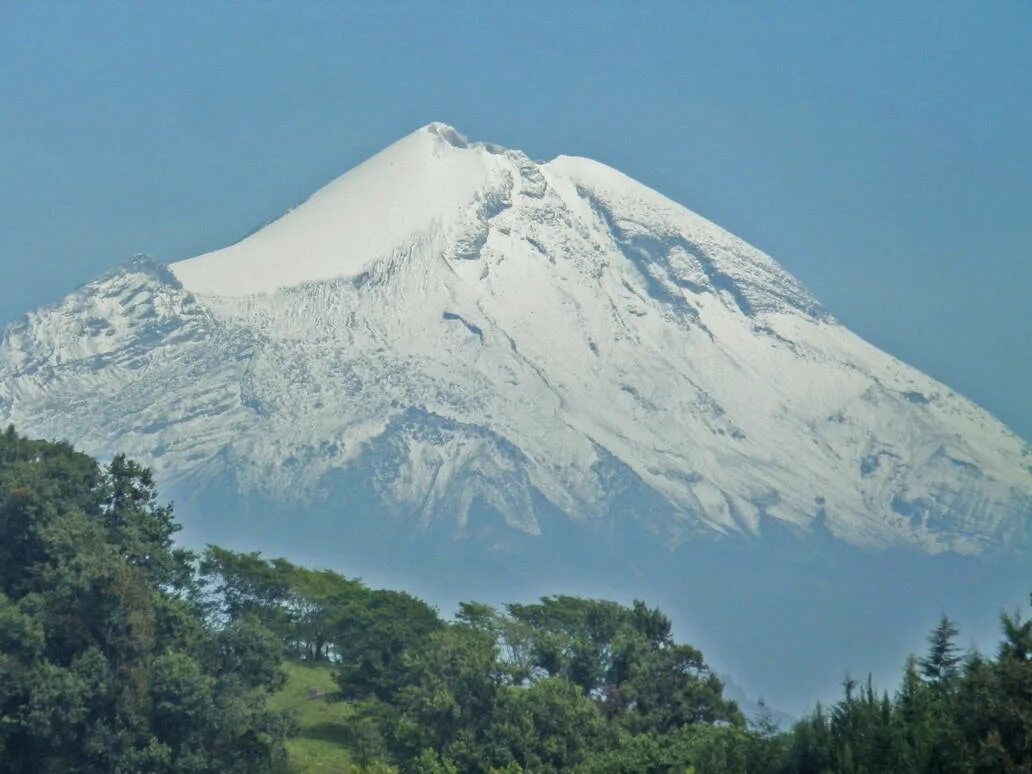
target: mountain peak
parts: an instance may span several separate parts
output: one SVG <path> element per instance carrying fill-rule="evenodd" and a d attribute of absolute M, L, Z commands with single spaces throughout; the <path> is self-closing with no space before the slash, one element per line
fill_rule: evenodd
<path fill-rule="evenodd" d="M 264 490 L 277 497 L 311 493 L 343 471 L 360 477 L 385 507 L 465 524 L 480 503 L 526 534 L 540 531 L 541 502 L 577 519 L 620 517 L 631 501 L 663 517 L 672 540 L 697 529 L 758 535 L 769 520 L 824 531 L 860 545 L 912 544 L 931 550 L 977 551 L 1022 534 L 1032 495 L 1032 453 L 993 418 L 940 384 L 867 344 L 840 325 L 773 259 L 709 221 L 604 164 L 569 155 L 541 165 L 516 151 L 468 141 L 447 125 L 429 123 L 333 181 L 270 225 L 234 245 L 169 266 L 176 280 L 134 267 L 98 280 L 0 337 L 0 419 L 42 436 L 92 440 L 91 452 L 129 451 L 170 479 L 229 474 L 243 491 Z"/>
<path fill-rule="evenodd" d="M 540 165 L 519 151 L 488 143 L 471 143 L 450 125 L 434 121 L 407 135 L 314 193 L 309 199 L 236 244 L 170 265 L 170 270 L 186 289 L 197 294 L 232 297 L 266 294 L 312 282 L 359 277 L 377 263 L 394 256 L 418 253 L 426 260 L 471 255 L 483 247 L 496 215 L 514 208 L 531 219 L 602 220 L 614 240 L 633 252 L 640 232 L 692 235 L 688 243 L 667 246 L 690 254 L 705 245 L 722 245 L 725 251 L 740 253 L 756 265 L 746 272 L 783 290 L 796 308 L 815 310 L 818 304 L 766 256 L 689 210 L 604 164 L 583 157 L 561 156 Z M 698 265 L 699 281 L 706 285 L 714 279 L 731 288 L 735 282 Z M 751 308 L 740 292 L 741 308 Z M 626 217 L 614 219 L 616 211 Z"/>
<path fill-rule="evenodd" d="M 273 222 L 234 245 L 173 264 L 169 268 L 188 290 L 206 295 L 239 296 L 266 293 L 308 282 L 357 276 L 379 258 L 410 248 L 412 240 L 449 226 L 477 201 L 478 195 L 498 179 L 500 160 L 480 146 L 470 146 L 462 135 L 446 124 L 431 123 L 409 134 L 314 193 L 311 197 Z"/>
<path fill-rule="evenodd" d="M 450 125 L 440 122 L 435 121 L 424 126 L 418 131 L 427 133 L 437 137 L 456 148 L 466 148 L 469 144 L 467 138 Z"/>

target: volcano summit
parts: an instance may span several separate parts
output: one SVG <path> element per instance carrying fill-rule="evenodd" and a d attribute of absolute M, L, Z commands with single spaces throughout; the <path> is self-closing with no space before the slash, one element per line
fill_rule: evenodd
<path fill-rule="evenodd" d="M 359 481 L 381 510 L 413 526 L 445 525 L 458 536 L 472 533 L 477 513 L 489 513 L 522 534 L 540 534 L 542 511 L 558 512 L 578 522 L 637 518 L 669 545 L 703 535 L 761 536 L 772 523 L 805 533 L 817 528 L 858 547 L 912 546 L 927 552 L 971 553 L 1026 540 L 1032 503 L 1032 450 L 981 408 L 853 335 L 771 258 L 703 218 L 602 163 L 564 155 L 540 164 L 518 151 L 467 141 L 451 127 L 430 123 L 319 190 L 305 202 L 236 244 L 164 267 L 138 259 L 7 327 L 0 342 L 0 421 L 32 435 L 66 438 L 95 455 L 125 452 L 151 466 L 165 483 L 193 487 L 215 479 L 270 500 L 303 502 L 341 496 L 341 480 Z"/>

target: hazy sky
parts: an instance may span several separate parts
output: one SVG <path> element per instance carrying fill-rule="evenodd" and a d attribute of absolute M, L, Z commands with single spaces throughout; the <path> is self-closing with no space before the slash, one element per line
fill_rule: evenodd
<path fill-rule="evenodd" d="M 769 252 L 856 332 L 981 403 L 1029 440 L 1032 434 L 1032 2 L 904 3 L 551 2 L 547 3 L 26 3 L 0 2 L 0 322 L 53 299 L 140 251 L 171 261 L 230 243 L 397 138 L 434 119 L 452 124 L 469 136 L 523 149 L 541 160 L 561 153 L 593 156 L 656 188 Z"/>

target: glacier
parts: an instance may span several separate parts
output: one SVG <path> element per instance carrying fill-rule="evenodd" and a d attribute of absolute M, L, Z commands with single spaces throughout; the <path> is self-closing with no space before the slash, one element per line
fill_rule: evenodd
<path fill-rule="evenodd" d="M 339 497 L 338 475 L 359 470 L 380 512 L 417 531 L 433 526 L 459 538 L 473 534 L 477 512 L 489 511 L 520 535 L 539 536 L 545 509 L 584 524 L 636 518 L 670 548 L 697 539 L 737 536 L 760 540 L 771 529 L 826 533 L 852 546 L 972 554 L 1028 543 L 1032 510 L 1032 449 L 982 408 L 854 335 L 770 257 L 693 212 L 598 161 L 562 155 L 544 164 L 491 143 L 471 143 L 450 126 L 434 123 L 406 136 L 237 244 L 169 265 L 139 257 L 6 327 L 0 339 L 0 421 L 31 435 L 64 439 L 102 458 L 123 451 L 153 468 L 161 481 L 184 491 L 216 481 L 270 501 L 304 504 Z M 636 515 L 631 489 L 649 506 Z"/>

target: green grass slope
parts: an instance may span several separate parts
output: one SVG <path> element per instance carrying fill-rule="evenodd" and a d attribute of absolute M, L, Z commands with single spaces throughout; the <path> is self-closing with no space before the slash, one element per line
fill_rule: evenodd
<path fill-rule="evenodd" d="M 333 678 L 333 670 L 329 665 L 289 662 L 285 664 L 289 682 L 270 701 L 272 708 L 291 711 L 299 725 L 298 734 L 287 743 L 290 774 L 312 773 L 353 774 L 393 771 L 384 767 L 363 767 L 353 761 L 348 749 L 349 736 L 347 724 L 352 712 L 348 703 L 334 700 L 337 688 Z"/>

